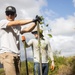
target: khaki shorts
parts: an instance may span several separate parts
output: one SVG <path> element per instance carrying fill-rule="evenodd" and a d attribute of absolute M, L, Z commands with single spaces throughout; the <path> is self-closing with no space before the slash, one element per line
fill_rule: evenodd
<path fill-rule="evenodd" d="M 16 54 L 8 52 L 0 54 L 0 63 L 3 64 L 4 69 L 5 73 L 5 75 L 20 75 L 20 57 Z"/>

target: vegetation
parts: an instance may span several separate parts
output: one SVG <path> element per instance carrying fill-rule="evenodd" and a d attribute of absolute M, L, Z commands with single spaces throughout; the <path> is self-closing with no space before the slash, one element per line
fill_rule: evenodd
<path fill-rule="evenodd" d="M 55 70 L 53 72 L 50 68 L 50 65 L 49 68 L 49 75 L 75 75 L 75 56 L 71 57 L 67 57 L 66 59 L 66 57 L 62 57 L 54 56 L 55 60 Z M 29 75 L 33 75 L 33 62 L 28 62 L 28 65 Z M 22 62 L 21 71 L 21 75 L 25 75 L 26 72 L 25 67 L 25 62 Z M 0 69 L 0 75 L 4 75 L 4 73 L 3 69 Z M 49 66 L 51 62 L 52 61 L 49 61 Z"/>

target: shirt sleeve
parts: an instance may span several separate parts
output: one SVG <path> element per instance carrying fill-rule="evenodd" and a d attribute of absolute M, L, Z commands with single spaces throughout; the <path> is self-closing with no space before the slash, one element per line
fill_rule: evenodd
<path fill-rule="evenodd" d="M 1 20 L 0 23 L 0 28 L 6 28 L 8 23 L 10 22 L 7 20 Z"/>
<path fill-rule="evenodd" d="M 32 46 L 33 44 L 33 39 L 31 39 L 28 43 L 27 42 L 28 46 Z"/>
<path fill-rule="evenodd" d="M 48 42 L 48 55 L 50 58 L 52 62 L 54 60 L 53 53 L 51 47 L 50 42 Z"/>

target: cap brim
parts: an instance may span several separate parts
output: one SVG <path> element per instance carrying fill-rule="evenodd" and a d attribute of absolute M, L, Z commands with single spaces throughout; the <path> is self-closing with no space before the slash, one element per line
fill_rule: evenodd
<path fill-rule="evenodd" d="M 33 31 L 30 33 L 34 34 L 37 34 L 37 31 Z"/>
<path fill-rule="evenodd" d="M 10 12 L 17 13 L 13 10 L 7 10 L 5 11 L 6 13 Z"/>

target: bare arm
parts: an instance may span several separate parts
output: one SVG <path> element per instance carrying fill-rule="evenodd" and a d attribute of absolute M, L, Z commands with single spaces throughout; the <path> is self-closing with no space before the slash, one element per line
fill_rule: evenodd
<path fill-rule="evenodd" d="M 16 20 L 14 21 L 10 21 L 7 26 L 9 27 L 10 26 L 14 26 L 21 25 L 19 26 L 23 25 L 33 22 L 33 20 Z"/>
<path fill-rule="evenodd" d="M 34 23 L 33 23 L 28 27 L 26 28 L 21 31 L 21 34 L 28 32 L 30 32 L 35 28 L 36 24 Z"/>

